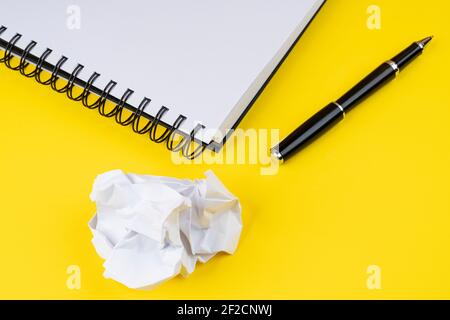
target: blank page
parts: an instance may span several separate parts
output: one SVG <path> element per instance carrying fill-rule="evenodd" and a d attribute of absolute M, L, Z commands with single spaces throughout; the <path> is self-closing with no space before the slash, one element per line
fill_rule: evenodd
<path fill-rule="evenodd" d="M 94 70 L 102 75 L 95 86 L 101 89 L 110 80 L 116 80 L 119 85 L 111 93 L 119 99 L 128 87 L 135 91 L 128 102 L 136 108 L 144 97 L 153 99 L 145 111 L 154 116 L 162 105 L 170 109 L 163 119 L 169 125 L 181 114 L 188 118 L 181 129 L 188 134 L 196 124 L 201 123 L 208 129 L 203 131 L 203 140 L 209 143 L 218 128 L 222 132 L 231 128 L 320 6 L 324 0 L 150 0 L 144 1 L 94 0 L 58 0 L 36 1 L 17 0 L 8 2 L 0 12 L 0 24 L 9 28 L 1 37 L 7 41 L 16 32 L 24 35 L 16 45 L 23 48 L 33 39 L 39 44 L 31 53 L 38 56 L 48 47 L 54 50 L 47 60 L 55 64 L 63 54 L 70 59 L 63 67 L 64 71 L 71 73 L 78 62 L 85 66 L 79 78 L 87 80 Z"/>

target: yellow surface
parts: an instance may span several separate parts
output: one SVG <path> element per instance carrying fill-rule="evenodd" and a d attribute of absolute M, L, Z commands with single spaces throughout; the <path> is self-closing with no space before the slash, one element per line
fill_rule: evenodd
<path fill-rule="evenodd" d="M 433 34 L 435 38 L 422 56 L 403 72 L 399 78 L 349 114 L 344 122 L 281 168 L 276 176 L 262 176 L 258 165 L 176 165 L 162 145 L 154 144 L 75 102 L 4 67 L 0 66 L 1 144 L 1 167 L 0 298 L 111 298 L 115 299 L 224 298 L 450 298 L 450 73 L 449 2 L 444 0 L 414 1 L 378 1 L 349 0 L 328 2 L 242 123 L 241 128 L 280 128 L 283 136 L 323 105 L 337 97 L 373 68 L 415 40 Z M 87 223 L 96 210 L 88 198 L 95 175 L 116 168 L 131 172 L 194 178 L 201 178 L 205 170 L 212 169 L 242 201 L 244 228 L 238 251 L 234 256 L 222 255 L 199 267 L 194 274 L 186 279 L 179 277 L 149 292 L 135 291 L 102 277 L 102 261 L 94 251 Z M 81 272 L 81 290 L 69 290 L 66 286 L 68 265 L 79 265 Z M 366 25 L 368 6 L 373 4 L 381 8 L 381 30 L 369 30 Z M 369 290 L 366 285 L 368 265 L 381 267 L 381 290 Z"/>

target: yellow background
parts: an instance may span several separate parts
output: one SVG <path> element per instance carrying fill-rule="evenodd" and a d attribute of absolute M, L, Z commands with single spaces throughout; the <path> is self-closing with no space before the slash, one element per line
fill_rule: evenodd
<path fill-rule="evenodd" d="M 1 145 L 1 167 L 0 298 L 111 298 L 115 299 L 228 298 L 450 298 L 450 61 L 450 3 L 444 0 L 414 1 L 370 0 L 335 1 L 329 0 L 242 123 L 241 128 L 280 128 L 283 137 L 320 107 L 337 97 L 373 68 L 414 41 L 431 34 L 435 36 L 424 54 L 394 81 L 348 115 L 346 119 L 325 136 L 282 167 L 276 176 L 262 176 L 258 165 L 175 165 L 165 148 L 133 133 L 129 127 L 123 128 L 59 94 L 0 65 Z M 130 172 L 200 179 L 206 169 L 212 169 L 242 202 L 244 227 L 238 250 L 234 256 L 222 255 L 201 266 L 188 278 L 177 277 L 152 291 L 135 291 L 102 277 L 102 261 L 94 251 L 87 223 L 96 210 L 88 198 L 95 175 L 117 168 Z M 382 290 L 368 290 L 366 286 L 368 265 L 378 265 L 382 272 Z M 381 30 L 369 30 L 366 25 L 368 5 L 380 5 L 382 15 Z M 78 265 L 81 269 L 81 290 L 69 290 L 66 286 L 68 265 Z"/>

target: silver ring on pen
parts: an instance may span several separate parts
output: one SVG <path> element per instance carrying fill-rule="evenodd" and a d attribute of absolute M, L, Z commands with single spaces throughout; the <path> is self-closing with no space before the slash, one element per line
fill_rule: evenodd
<path fill-rule="evenodd" d="M 393 62 L 395 61 L 389 60 L 385 62 L 390 65 L 395 72 L 395 75 L 398 76 L 400 70 L 397 64 L 398 63 Z"/>
<path fill-rule="evenodd" d="M 333 104 L 334 104 L 341 110 L 343 114 L 343 118 L 345 118 L 346 114 L 346 113 L 344 109 L 341 105 L 336 102 L 333 102 Z"/>

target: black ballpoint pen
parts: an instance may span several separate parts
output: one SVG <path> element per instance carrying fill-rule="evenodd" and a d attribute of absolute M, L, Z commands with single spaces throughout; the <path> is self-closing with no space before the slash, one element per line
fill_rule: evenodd
<path fill-rule="evenodd" d="M 319 111 L 294 131 L 280 143 L 271 149 L 272 156 L 281 161 L 285 161 L 318 137 L 339 121 L 343 119 L 348 111 L 358 104 L 376 90 L 394 78 L 402 68 L 422 53 L 423 50 L 432 37 L 427 37 L 425 39 L 415 42 L 393 58 L 385 62 L 362 80 L 349 91 L 336 101 L 331 103 Z"/>

